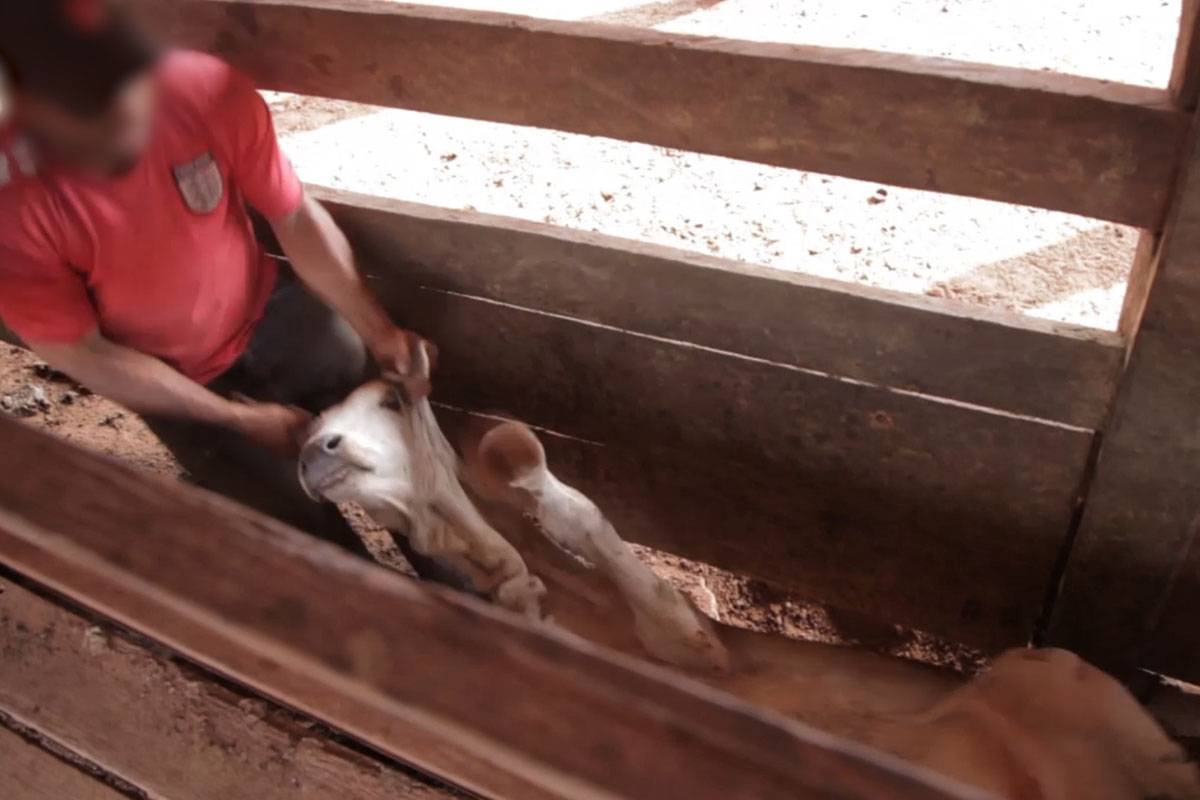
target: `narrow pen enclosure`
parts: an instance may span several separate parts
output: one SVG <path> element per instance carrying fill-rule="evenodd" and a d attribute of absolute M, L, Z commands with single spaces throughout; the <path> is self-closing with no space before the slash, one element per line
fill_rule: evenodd
<path fill-rule="evenodd" d="M 1193 46 L 1200 2 L 1186 0 L 1170 88 L 1157 90 L 1052 73 L 870 52 L 748 42 L 368 0 L 127 0 L 168 41 L 224 57 L 266 89 L 620 139 L 853 178 L 1075 213 L 1143 230 L 1118 333 L 1098 331 L 775 270 L 593 233 L 310 186 L 346 232 L 375 288 L 394 317 L 439 345 L 435 395 L 447 430 L 497 408 L 538 429 L 555 474 L 593 499 L 628 540 L 782 587 L 812 601 L 995 654 L 1033 642 L 1066 647 L 1129 682 L 1147 672 L 1200 683 L 1200 639 L 1191 612 L 1200 600 L 1200 565 L 1193 537 L 1200 503 L 1200 162 L 1194 119 L 1200 87 L 1200 50 Z M 12 476 L 0 483 L 0 617 L 6 649 L 0 675 L 0 777 L 71 772 L 57 797 L 451 797 L 463 789 L 495 798 L 732 797 L 926 798 L 976 796 L 865 747 L 849 723 L 763 707 L 746 687 L 688 680 L 593 643 L 388 574 L 224 501 L 125 469 L 3 420 L 0 441 Z M 924 698 L 926 678 L 914 671 L 903 692 Z M 35 649 L 52 669 L 30 669 Z"/>

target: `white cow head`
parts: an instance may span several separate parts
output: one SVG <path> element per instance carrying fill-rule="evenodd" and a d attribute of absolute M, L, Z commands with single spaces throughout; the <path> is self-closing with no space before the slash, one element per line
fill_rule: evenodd
<path fill-rule="evenodd" d="M 537 617 L 543 586 L 529 571 L 518 552 L 482 518 L 458 481 L 458 458 L 442 433 L 427 398 L 431 355 L 423 344 L 416 349 L 411 377 L 371 381 L 315 420 L 299 457 L 299 480 L 313 499 L 360 504 L 374 520 L 394 533 L 405 535 L 416 552 L 444 562 L 466 577 L 478 593 L 490 595 L 499 605 Z"/>
<path fill-rule="evenodd" d="M 402 384 L 376 379 L 359 388 L 340 404 L 329 409 L 314 421 L 299 460 L 299 479 L 310 497 L 337 502 L 356 502 L 369 507 L 379 498 L 411 494 L 413 482 L 413 450 L 410 445 L 417 414 Z"/>
<path fill-rule="evenodd" d="M 416 471 L 414 459 L 454 460 L 453 454 L 440 435 L 432 436 L 437 427 L 427 403 L 431 368 L 431 352 L 427 343 L 421 341 L 415 349 L 409 376 L 386 376 L 362 386 L 341 403 L 327 410 L 313 423 L 299 459 L 299 478 L 310 497 L 337 502 L 357 502 L 368 508 L 377 506 L 379 498 L 402 498 L 421 490 L 414 483 L 414 475 L 427 476 L 432 470 L 428 467 Z"/>

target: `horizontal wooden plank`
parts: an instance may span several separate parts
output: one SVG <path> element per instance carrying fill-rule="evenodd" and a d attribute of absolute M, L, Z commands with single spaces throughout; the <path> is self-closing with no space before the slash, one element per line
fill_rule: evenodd
<path fill-rule="evenodd" d="M 0 636 L 7 645 L 0 649 L 0 710 L 154 796 L 182 800 L 395 800 L 452 800 L 464 795 L 430 785 L 407 772 L 338 743 L 313 722 L 211 679 L 199 670 L 134 643 L 92 620 L 54 603 L 15 583 L 2 581 L 0 600 Z M 71 792 L 59 792 L 52 800 L 77 797 Z"/>
<path fill-rule="evenodd" d="M 1132 656 L 1137 666 L 1200 682 L 1200 639 L 1194 631 L 1195 604 L 1200 597 L 1200 544 L 1197 540 L 1200 508 L 1196 485 L 1175 471 L 1197 461 L 1195 452 L 1185 456 L 1182 466 L 1177 452 L 1158 463 L 1171 474 L 1166 479 L 1159 473 L 1160 490 L 1188 497 L 1168 519 L 1167 537 L 1144 538 L 1140 544 L 1140 585 L 1135 598 L 1122 609 L 1129 627 L 1117 637 L 1099 641 L 1107 656 L 1122 664 L 1119 648 L 1128 648 L 1123 667 Z M 1176 274 L 1182 266 L 1189 273 L 1194 269 L 1192 248 L 1197 244 L 1197 200 L 1181 191 L 1181 202 L 1162 242 L 1173 251 L 1157 251 L 1147 246 L 1134 270 L 1142 278 L 1131 289 L 1138 288 L 1142 305 L 1128 315 L 1139 327 L 1160 265 L 1158 256 L 1187 261 L 1172 265 Z M 1182 0 L 1179 32 L 1169 87 L 1176 104 L 1185 109 L 1195 111 L 1200 88 L 1200 0 Z M 1196 354 L 1193 329 L 1194 317 L 1187 305 L 1174 307 L 1174 313 L 1164 319 L 1160 308 L 1147 335 L 1152 340 L 1161 337 L 1159 326 L 1174 328 L 1174 347 L 1145 349 L 1164 364 L 1157 369 L 1160 376 L 1186 376 L 1175 387 L 1180 396 L 1189 395 L 1196 382 L 1192 360 Z M 1176 701 L 1190 701 L 1191 730 L 1174 732 L 1195 753 L 1198 747 L 1196 696 L 1176 692 Z M 1079 595 L 1097 588 L 1086 564 L 1071 575 L 1073 595 L 1067 599 L 1079 603 Z M 1091 529 L 1083 544 L 1084 557 L 1112 558 L 1102 550 L 1115 542 L 1100 540 Z M 1164 421 L 1190 429 L 1195 420 L 1189 416 L 1166 417 Z M 1140 489 L 1132 483 L 1117 489 L 1128 503 Z M 1194 181 L 1195 163 L 1184 168 L 1183 191 Z M 1178 275 L 1166 274 L 1161 280 L 1180 292 Z M 1198 288 L 1187 281 L 1184 296 L 1195 302 Z"/>
<path fill-rule="evenodd" d="M 725 40 L 578 22 L 554 22 L 493 13 L 352 0 L 225 2 L 221 0 L 130 0 L 163 34 L 184 45 L 217 53 L 251 74 L 265 88 L 629 140 L 860 179 L 1060 210 L 1147 228 L 1161 224 L 1187 120 L 1170 106 L 1167 93 L 1078 77 L 893 54 Z"/>
<path fill-rule="evenodd" d="M 0 443 L 13 470 L 0 485 L 0 559 L 34 578 L 199 660 L 392 753 L 495 798 L 527 798 L 446 756 L 440 747 L 474 754 L 500 772 L 561 798 L 658 798 L 667 793 L 698 798 L 812 798 L 878 800 L 982 797 L 868 751 L 757 711 L 706 688 L 453 593 L 421 586 L 216 497 L 170 482 L 149 478 L 10 421 L 0 421 Z"/>
<path fill-rule="evenodd" d="M 0 725 L 0 785 L 7 800 L 126 800 L 125 796 L 103 783 Z"/>
<path fill-rule="evenodd" d="M 7 534 L 0 520 L 0 563 L 16 567 L 77 602 L 90 603 L 92 610 L 147 634 L 194 661 L 283 705 L 306 713 L 399 760 L 424 766 L 425 772 L 446 781 L 469 786 L 490 799 L 529 798 L 533 800 L 566 800 L 560 791 L 544 788 L 542 780 L 529 780 L 509 767 L 505 760 L 480 755 L 474 741 L 462 745 L 463 730 L 447 734 L 443 728 L 430 729 L 425 718 L 414 724 L 397 724 L 391 707 L 381 708 L 375 699 L 356 694 L 350 696 L 328 689 L 328 676 L 296 668 L 296 664 L 311 665 L 294 653 L 281 657 L 274 648 L 264 653 L 261 641 L 244 642 L 227 631 L 215 632 L 189 612 L 163 608 L 157 600 L 149 602 L 125 585 L 126 576 L 97 575 L 95 562 L 83 566 Z M 207 516 L 209 529 L 229 523 L 216 510 Z M 292 552 L 304 551 L 312 540 L 302 540 Z M 173 526 L 169 511 L 157 524 Z M 140 588 L 152 592 L 155 575 Z M 336 710 L 328 711 L 331 703 L 336 703 Z"/>
<path fill-rule="evenodd" d="M 956 496 L 936 486 L 863 486 L 844 475 L 829 475 L 773 465 L 722 462 L 711 455 L 649 447 L 601 446 L 559 437 L 544 436 L 551 464 L 559 476 L 597 500 L 626 539 L 783 586 L 809 599 L 858 612 L 880 621 L 933 632 L 946 640 L 969 643 L 991 653 L 1028 641 L 1068 518 L 1067 497 L 1058 498 L 1061 511 L 1054 518 L 1027 484 L 1003 487 L 1029 492 L 1033 508 L 1017 503 L 1001 505 L 983 492 L 973 508 L 968 493 Z"/>
<path fill-rule="evenodd" d="M 985 312 L 938 299 L 917 297 L 753 266 L 629 240 L 471 212 L 459 212 L 309 186 L 310 193 L 324 201 L 348 235 L 368 271 L 383 278 L 397 276 L 425 285 L 702 345 L 849 378 L 1086 427 L 1097 426 L 1106 411 L 1125 352 L 1120 336 L 1002 313 Z"/>
<path fill-rule="evenodd" d="M 504 411 L 535 425 L 604 446 L 605 461 L 579 468 L 581 481 L 619 519 L 628 503 L 641 521 L 621 529 L 639 541 L 785 584 L 812 598 L 992 648 L 1026 641 L 1069 523 L 1092 439 L 1090 432 L 952 404 L 738 356 L 443 292 L 388 282 L 380 293 L 394 314 L 438 343 L 441 353 L 434 397 L 462 409 Z"/>

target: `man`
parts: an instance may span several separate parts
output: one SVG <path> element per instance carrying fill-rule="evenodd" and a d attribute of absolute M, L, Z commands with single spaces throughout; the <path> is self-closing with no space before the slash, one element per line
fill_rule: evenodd
<path fill-rule="evenodd" d="M 298 488 L 293 465 L 279 457 L 291 455 L 310 415 L 364 379 L 369 355 L 386 371 L 406 373 L 413 336 L 395 326 L 361 279 L 344 235 L 320 205 L 307 196 L 277 142 L 269 110 L 250 82 L 221 61 L 198 53 L 158 52 L 125 17 L 98 0 L 0 0 L 0 64 L 11 81 L 12 119 L 0 128 L 0 318 L 42 358 L 94 390 L 144 415 L 196 482 L 362 553 L 362 544 L 332 507 L 313 505 Z M 265 216 L 292 264 L 290 271 L 269 259 L 254 238 L 245 205 Z"/>

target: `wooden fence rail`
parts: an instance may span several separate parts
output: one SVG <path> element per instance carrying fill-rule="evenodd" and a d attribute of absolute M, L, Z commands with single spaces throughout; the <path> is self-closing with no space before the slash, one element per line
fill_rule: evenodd
<path fill-rule="evenodd" d="M 1194 121 L 1181 162 L 1170 213 L 1162 236 L 1143 238 L 1125 306 L 1124 321 L 1131 335 L 1129 358 L 1103 438 L 1080 525 L 1050 629 L 1052 642 L 1069 647 L 1126 678 L 1146 669 L 1195 682 L 1200 680 L 1200 637 L 1196 633 L 1195 610 L 1200 599 L 1200 419 L 1200 231 L 1200 115 Z M 1181 26 L 1170 85 L 1177 107 L 1195 109 L 1200 85 L 1200 1 L 1183 0 Z"/>
<path fill-rule="evenodd" d="M 1086 428 L 1096 428 L 1105 414 L 1124 356 L 1123 340 L 1115 334 L 967 307 L 949 301 L 914 296 L 754 266 L 630 240 L 474 212 L 457 211 L 311 186 L 308 191 L 326 204 L 354 244 L 359 257 L 380 280 L 407 282 L 702 346 L 850 379 Z"/>
<path fill-rule="evenodd" d="M 507 15 L 356 0 L 235 1 L 216 0 L 128 0 L 173 41 L 218 54 L 249 72 L 265 88 L 622 139 L 873 181 L 1059 210 L 1147 228 L 1161 225 L 1187 123 L 1186 116 L 1171 107 L 1168 93 L 1078 77 L 892 54 L 731 41 L 581 23 L 543 21 Z"/>
<path fill-rule="evenodd" d="M 259 696 L 219 681 L 154 644 L 132 640 L 101 620 L 67 608 L 0 574 L 0 636 L 7 645 L 0 649 L 0 716 L 84 759 L 150 797 L 178 800 L 347 800 L 466 800 L 458 791 L 427 784 L 401 768 L 373 758 L 336 741 L 311 720 L 263 701 Z M 46 800 L 84 800 L 89 795 L 64 792 Z M 19 792 L 5 800 L 30 800 Z M 7 766 L 0 741 L 0 764 Z"/>
<path fill-rule="evenodd" d="M 15 733 L 0 726 L 0 766 L 7 796 L 23 800 L 127 800 L 125 795 L 70 765 L 61 761 L 45 750 L 23 739 Z"/>

